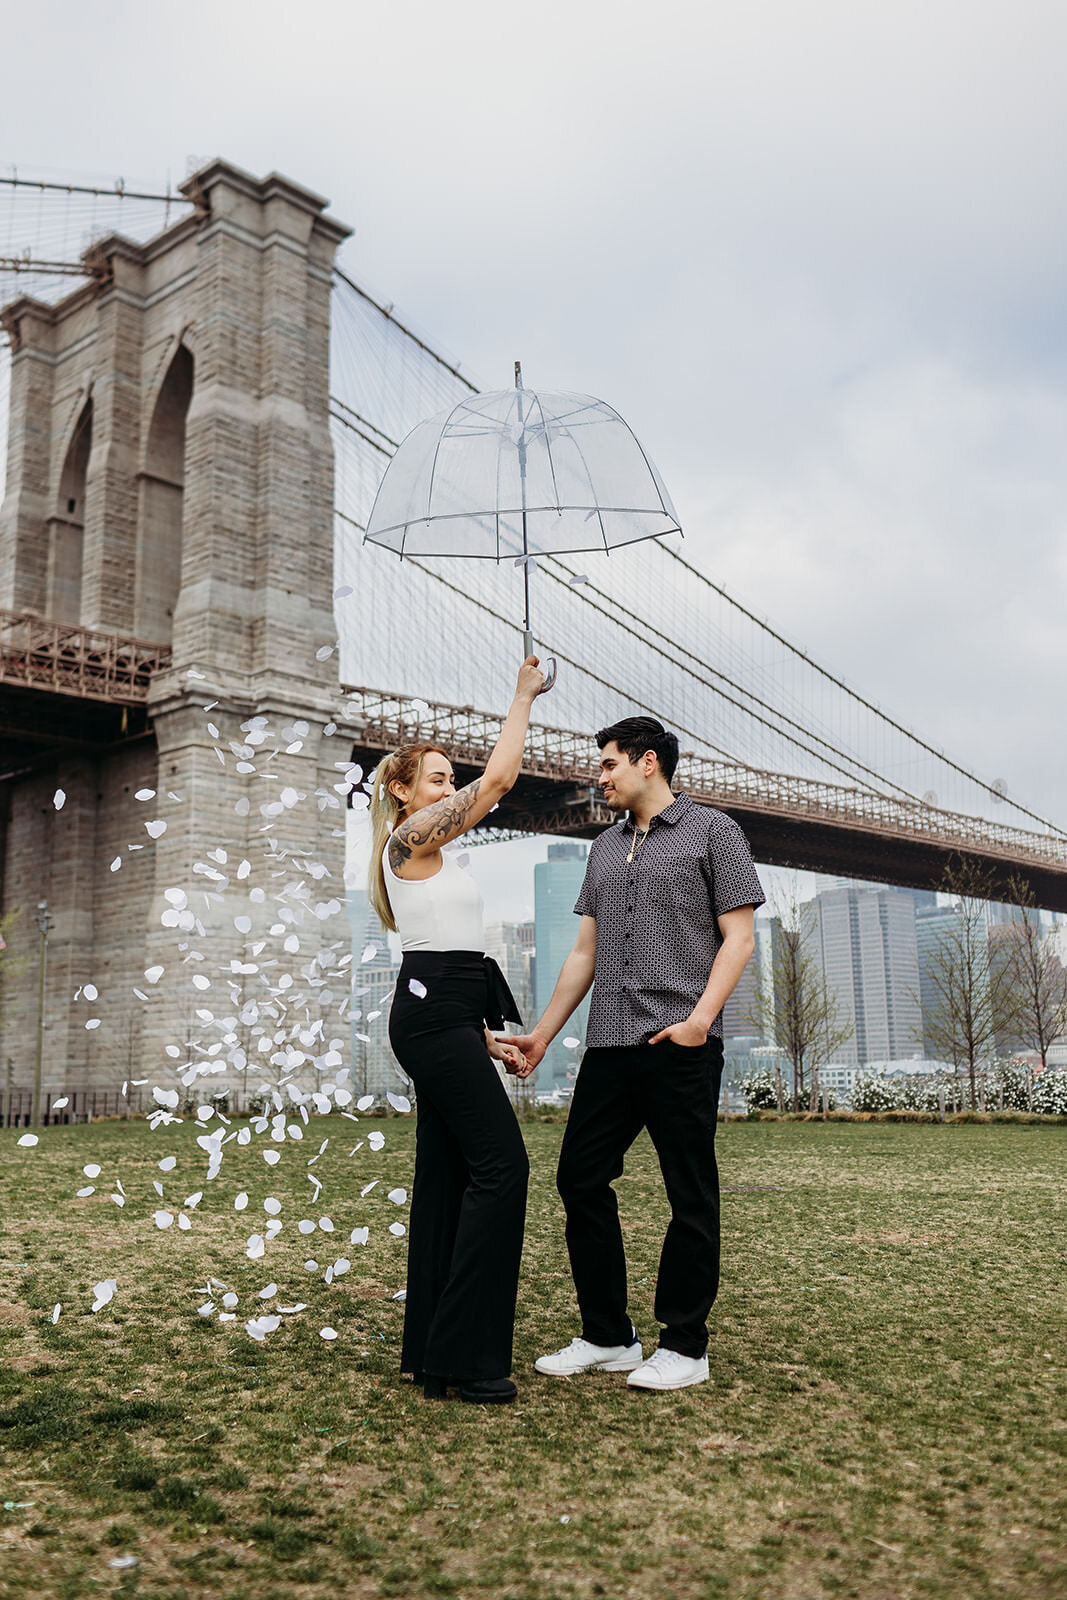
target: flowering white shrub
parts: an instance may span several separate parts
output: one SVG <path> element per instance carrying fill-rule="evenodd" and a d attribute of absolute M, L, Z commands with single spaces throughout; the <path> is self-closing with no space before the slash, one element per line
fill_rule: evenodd
<path fill-rule="evenodd" d="M 1032 1109 L 1043 1114 L 1052 1114 L 1067 1115 L 1067 1070 L 1046 1070 L 1037 1076 L 1034 1083 Z"/>
<path fill-rule="evenodd" d="M 1009 1061 L 998 1061 L 988 1075 L 986 1089 L 987 1108 L 991 1110 L 997 1109 L 1026 1111 L 1030 1109 L 1030 1085 L 1026 1068 Z"/>
<path fill-rule="evenodd" d="M 878 1074 L 856 1076 L 851 1098 L 852 1110 L 859 1112 L 878 1112 L 899 1109 L 902 1103 L 898 1084 Z"/>
<path fill-rule="evenodd" d="M 764 1109 L 777 1109 L 777 1087 L 774 1075 L 766 1070 L 750 1072 L 738 1082 L 738 1087 L 749 1112 Z"/>

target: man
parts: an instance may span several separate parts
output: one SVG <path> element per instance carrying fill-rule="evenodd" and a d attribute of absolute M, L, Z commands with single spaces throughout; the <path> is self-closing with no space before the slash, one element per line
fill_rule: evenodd
<path fill-rule="evenodd" d="M 629 717 L 599 732 L 600 783 L 607 805 L 624 815 L 594 840 L 575 912 L 581 916 L 578 935 L 541 1020 L 516 1043 L 533 1067 L 593 984 L 586 1044 L 562 1146 L 557 1181 L 567 1215 L 566 1238 L 582 1321 L 581 1337 L 534 1363 L 539 1373 L 561 1377 L 588 1370 L 627 1371 L 630 1387 L 672 1390 L 707 1380 L 707 1319 L 719 1278 L 719 1189 L 714 1147 L 723 1058 L 721 1011 L 754 949 L 753 912 L 765 900 L 746 840 L 732 819 L 670 788 L 678 756 L 678 739 L 653 718 Z M 654 1312 L 662 1327 L 658 1348 L 647 1361 L 626 1307 L 626 1265 L 613 1181 L 622 1174 L 624 1154 L 646 1126 L 657 1152 L 672 1214 L 661 1254 Z"/>

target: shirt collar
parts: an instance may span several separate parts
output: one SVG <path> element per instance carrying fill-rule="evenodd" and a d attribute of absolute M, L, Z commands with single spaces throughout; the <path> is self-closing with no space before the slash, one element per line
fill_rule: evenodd
<path fill-rule="evenodd" d="M 681 791 L 666 808 L 655 816 L 652 821 L 658 823 L 662 822 L 673 826 L 682 819 L 695 804 L 687 793 Z M 633 815 L 628 811 L 614 826 L 621 831 L 625 831 L 635 826 Z"/>

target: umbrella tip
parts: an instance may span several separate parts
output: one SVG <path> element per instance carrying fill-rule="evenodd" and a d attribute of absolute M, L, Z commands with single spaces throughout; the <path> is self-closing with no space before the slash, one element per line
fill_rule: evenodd
<path fill-rule="evenodd" d="M 522 388 L 522 382 L 521 363 L 517 359 L 514 364 L 515 380 L 515 386 L 518 390 Z"/>

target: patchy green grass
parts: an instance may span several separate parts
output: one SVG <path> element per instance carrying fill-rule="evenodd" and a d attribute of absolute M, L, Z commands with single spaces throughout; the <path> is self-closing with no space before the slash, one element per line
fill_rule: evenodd
<path fill-rule="evenodd" d="M 724 1283 L 714 1317 L 709 1384 L 665 1396 L 628 1391 L 618 1375 L 540 1380 L 531 1360 L 578 1331 L 552 1178 L 560 1125 L 528 1125 L 534 1174 L 516 1347 L 520 1402 L 504 1409 L 428 1402 L 397 1377 L 404 1247 L 387 1226 L 407 1214 L 384 1198 L 391 1185 L 409 1186 L 414 1131 L 409 1119 L 386 1121 L 384 1151 L 347 1153 L 367 1131 L 327 1118 L 268 1173 L 259 1150 L 229 1147 L 220 1178 L 208 1185 L 193 1129 L 111 1124 L 46 1132 L 37 1150 L 18 1150 L 11 1130 L 0 1132 L 0 1595 L 45 1599 L 110 1593 L 147 1600 L 347 1600 L 347 1596 L 704 1597 L 1042 1599 L 1065 1590 L 1063 1320 L 1067 1135 L 1061 1128 L 731 1123 L 720 1131 L 724 1192 Z M 642 1139 L 619 1186 L 631 1264 L 632 1312 L 648 1341 L 656 1258 L 666 1216 L 653 1154 Z M 310 1305 L 257 1345 L 243 1321 L 273 1306 L 255 1297 L 268 1280 Z M 152 1178 L 164 1183 L 168 1205 L 203 1187 L 191 1230 L 156 1230 Z M 282 1199 L 285 1229 L 259 1262 L 242 1253 L 268 1194 Z M 239 1293 L 238 1320 L 225 1326 L 196 1316 L 209 1272 Z M 109 1276 L 120 1284 L 112 1303 L 91 1314 L 91 1286 Z M 74 1199 L 86 1161 L 103 1166 L 94 1197 Z M 337 1231 L 299 1237 L 294 1219 L 325 1215 Z M 353 1269 L 327 1288 L 320 1269 L 345 1254 Z M 116 1174 L 130 1197 L 121 1211 L 106 1196 Z M 308 1170 L 324 1179 L 321 1203 L 312 1206 Z M 304 1165 L 327 1132 L 331 1146 L 315 1167 Z M 367 1224 L 369 1244 L 348 1245 L 351 1227 Z M 247 1212 L 232 1210 L 238 1187 L 252 1196 Z M 177 1172 L 159 1174 L 156 1161 L 177 1154 Z M 326 1345 L 317 1332 L 328 1321 L 340 1336 Z"/>

